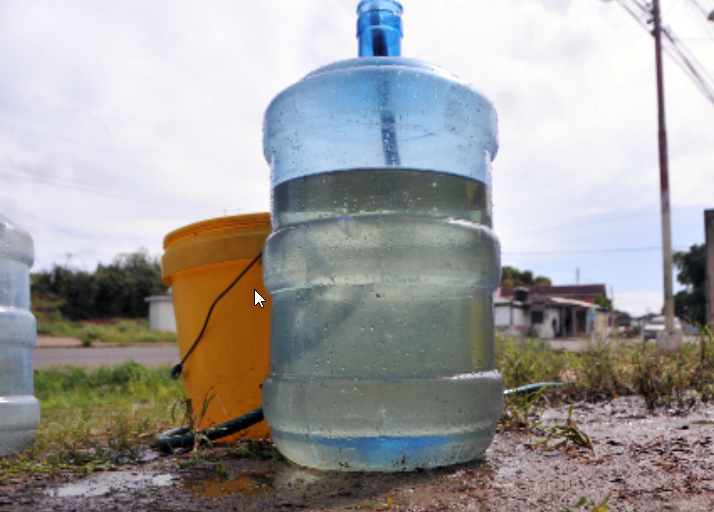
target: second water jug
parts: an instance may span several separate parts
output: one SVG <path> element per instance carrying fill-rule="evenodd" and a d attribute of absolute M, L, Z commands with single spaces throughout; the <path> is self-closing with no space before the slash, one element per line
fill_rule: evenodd
<path fill-rule="evenodd" d="M 40 418 L 40 409 L 38 400 L 34 396 L 34 389 L 32 359 L 32 351 L 36 343 L 36 320 L 30 310 L 30 286 L 29 271 L 34 259 L 34 249 L 32 237 L 25 231 L 0 214 L 0 456 L 14 454 L 24 449 L 37 430 Z"/>
<path fill-rule="evenodd" d="M 324 66 L 278 95 L 266 110 L 263 147 L 272 172 L 272 233 L 265 245 L 264 282 L 272 297 L 270 371 L 263 388 L 264 411 L 277 447 L 286 457 L 300 464 L 320 469 L 394 471 L 443 466 L 479 458 L 491 442 L 503 405 L 501 376 L 494 368 L 493 293 L 500 279 L 500 247 L 491 227 L 490 165 L 497 151 L 496 116 L 492 104 L 474 88 L 433 65 L 399 57 L 402 7 L 396 1 L 363 1 L 358 8 L 359 58 Z"/>

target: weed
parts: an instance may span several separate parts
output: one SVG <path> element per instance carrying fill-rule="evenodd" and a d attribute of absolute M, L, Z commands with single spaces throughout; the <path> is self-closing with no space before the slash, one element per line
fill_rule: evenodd
<path fill-rule="evenodd" d="M 571 506 L 561 510 L 561 512 L 573 512 L 572 508 L 579 508 L 585 506 L 589 512 L 606 512 L 611 508 L 607 504 L 611 496 L 611 492 L 609 492 L 605 498 L 598 504 L 593 498 L 587 497 L 581 497 L 579 501 L 575 504 Z"/>
<path fill-rule="evenodd" d="M 699 328 L 699 332 L 701 333 L 699 347 L 699 361 L 692 377 L 692 384 L 699 394 L 702 401 L 707 402 L 714 397 L 714 335 L 710 326 L 706 325 Z"/>
<path fill-rule="evenodd" d="M 622 353 L 622 344 L 615 347 L 607 340 L 594 340 L 588 342 L 586 349 L 579 357 L 577 370 L 579 378 L 579 383 L 583 388 L 599 392 L 612 393 L 619 393 L 623 392 L 622 375 L 618 356 Z"/>
<path fill-rule="evenodd" d="M 639 352 L 634 352 L 632 356 L 633 371 L 633 384 L 637 393 L 644 398 L 647 407 L 650 411 L 656 406 L 659 401 L 661 396 L 665 394 L 665 384 L 661 378 L 663 371 L 661 357 L 656 354 L 654 347 L 650 347 L 646 344 L 643 344 Z"/>
<path fill-rule="evenodd" d="M 393 507 L 393 500 L 391 492 L 386 495 L 386 502 L 375 501 L 371 501 L 355 505 L 345 507 L 346 509 L 351 510 L 377 509 L 381 509 L 385 508 L 390 509 Z"/>
<path fill-rule="evenodd" d="M 698 357 L 698 351 L 696 346 L 687 343 L 680 352 L 667 355 L 659 354 L 655 347 L 643 344 L 640 349 L 632 352 L 632 383 L 634 390 L 644 398 L 648 409 L 652 410 L 660 405 L 671 406 L 674 402 L 679 409 L 689 409 L 696 403 L 696 393 L 699 393 L 701 400 L 706 401 L 711 390 L 711 384 L 714 380 L 711 368 L 697 361 Z M 695 394 L 689 393 L 691 389 Z"/>
<path fill-rule="evenodd" d="M 195 433 L 194 440 L 194 446 L 192 451 L 195 455 L 200 444 L 207 443 L 211 443 L 210 439 L 201 433 L 200 429 L 211 401 L 215 398 L 215 393 L 210 394 L 212 388 L 209 388 L 202 400 L 201 409 L 200 413 L 197 416 L 194 412 L 194 408 L 191 406 L 192 402 L 188 402 L 185 419 L 188 424 L 191 428 L 191 431 Z"/>
<path fill-rule="evenodd" d="M 537 340 L 527 339 L 520 341 L 508 338 L 497 337 L 497 365 L 504 379 L 506 387 L 512 388 L 541 381 L 563 381 L 563 375 L 572 364 L 572 355 L 561 351 L 557 351 L 551 348 L 547 340 Z"/>
<path fill-rule="evenodd" d="M 547 437 L 545 440 L 535 444 L 534 447 L 543 446 L 545 450 L 562 449 L 568 454 L 571 446 L 586 448 L 594 452 L 594 446 L 588 435 L 578 427 L 576 423 L 572 420 L 572 413 L 574 405 L 571 403 L 565 425 L 555 425 L 545 430 Z M 556 439 L 557 443 L 549 447 L 548 443 Z"/>
<path fill-rule="evenodd" d="M 700 331 L 702 335 L 698 344 L 685 343 L 682 351 L 666 355 L 658 353 L 654 345 L 631 340 L 613 341 L 600 340 L 591 342 L 583 353 L 568 353 L 552 349 L 544 340 L 516 340 L 500 337 L 496 337 L 496 365 L 503 377 L 505 386 L 511 388 L 543 381 L 568 381 L 573 382 L 565 390 L 550 392 L 546 396 L 568 395 L 572 398 L 594 400 L 605 397 L 609 398 L 627 394 L 639 394 L 644 398 L 648 409 L 675 404 L 679 410 L 686 410 L 699 401 L 705 402 L 714 399 L 714 340 L 710 328 L 702 327 Z"/>
<path fill-rule="evenodd" d="M 540 428 L 540 422 L 532 422 L 530 418 L 537 412 L 532 408 L 542 399 L 545 388 L 541 389 L 527 395 L 513 395 L 506 397 L 506 405 L 500 423 L 500 431 L 518 431 L 529 432 L 532 430 Z"/>

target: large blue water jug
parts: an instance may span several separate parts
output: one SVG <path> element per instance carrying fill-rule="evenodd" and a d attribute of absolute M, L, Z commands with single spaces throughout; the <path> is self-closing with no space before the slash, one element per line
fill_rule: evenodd
<path fill-rule="evenodd" d="M 455 464 L 480 457 L 492 440 L 503 407 L 501 375 L 494 369 L 494 325 L 492 295 L 500 278 L 500 249 L 491 227 L 490 164 L 497 150 L 496 115 L 492 104 L 475 89 L 443 70 L 423 62 L 399 57 L 402 7 L 395 1 L 362 1 L 357 10 L 361 57 L 322 67 L 278 95 L 265 112 L 264 151 L 272 172 L 272 231 L 264 251 L 264 282 L 272 297 L 270 372 L 263 385 L 264 412 L 277 447 L 289 460 L 318 469 L 396 471 Z"/>
<path fill-rule="evenodd" d="M 36 343 L 36 321 L 30 310 L 30 294 L 29 269 L 33 263 L 34 256 L 33 241 L 29 234 L 14 224 L 4 216 L 0 215 L 0 456 L 16 453 L 23 449 L 34 434 L 39 424 L 40 412 L 39 403 L 34 396 L 33 382 L 32 351 Z"/>

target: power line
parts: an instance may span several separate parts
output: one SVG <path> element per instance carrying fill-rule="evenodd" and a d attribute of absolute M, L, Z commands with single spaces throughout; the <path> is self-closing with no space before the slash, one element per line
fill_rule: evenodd
<path fill-rule="evenodd" d="M 67 178 L 59 176 L 47 176 L 22 169 L 14 168 L 4 168 L 12 172 L 25 174 L 39 181 L 53 180 L 81 187 L 87 187 L 90 189 L 97 189 L 114 193 L 125 193 L 133 195 L 140 195 L 159 200 L 165 200 L 176 201 L 177 199 L 140 190 L 115 187 L 111 187 L 101 184 Z M 202 207 L 212 207 L 212 205 L 191 200 L 186 200 L 181 200 Z"/>
<path fill-rule="evenodd" d="M 651 217 L 651 212 L 641 212 L 631 215 L 618 215 L 614 217 L 609 217 L 585 221 L 554 225 L 550 225 L 535 229 L 529 229 L 526 231 L 522 231 L 508 234 L 512 236 L 519 235 L 528 235 L 536 233 L 545 232 L 560 229 L 574 227 L 579 227 L 593 225 L 611 224 L 616 221 L 620 222 L 627 219 L 631 219 L 646 216 Z"/>
<path fill-rule="evenodd" d="M 690 78 L 708 100 L 714 103 L 714 80 L 711 76 L 696 58 L 669 27 L 662 27 L 661 33 L 665 36 L 662 41 L 664 49 L 672 59 Z M 643 4 L 641 0 L 617 0 L 638 22 L 645 29 L 653 35 L 650 25 L 654 19 L 649 4 Z M 695 5 L 702 13 L 706 13 L 705 9 L 695 0 L 688 0 Z"/>
<path fill-rule="evenodd" d="M 666 14 L 670 12 L 679 2 L 679 0 L 675 0 L 667 9 L 663 14 Z"/>
<path fill-rule="evenodd" d="M 649 247 L 640 247 L 618 248 L 596 249 L 569 249 L 549 251 L 526 251 L 520 252 L 502 251 L 502 254 L 515 255 L 543 255 L 580 254 L 612 253 L 633 252 L 637 252 L 661 250 L 662 246 L 653 246 Z"/>
<path fill-rule="evenodd" d="M 685 73 L 688 74 L 694 83 L 709 100 L 714 104 L 714 80 L 688 49 L 672 32 L 669 27 L 663 27 L 662 32 L 664 35 L 665 49 L 667 52 Z"/>
<path fill-rule="evenodd" d="M 121 199 L 143 204 L 165 207 L 179 210 L 203 213 L 210 211 L 215 213 L 219 206 L 213 206 L 189 200 L 166 197 L 142 191 L 119 188 L 112 188 L 98 184 L 59 177 L 41 176 L 31 172 L 13 168 L 4 168 L 0 174 L 10 179 L 21 179 L 55 187 L 86 192 L 93 194 Z M 164 204 L 157 205 L 157 200 Z M 150 198 L 154 201 L 146 201 Z"/>
<path fill-rule="evenodd" d="M 695 20 L 707 32 L 714 36 L 714 29 L 709 25 L 708 17 L 714 8 L 713 6 L 709 6 L 709 13 L 697 0 L 688 0 L 687 4 L 689 8 L 687 12 L 691 18 Z"/>

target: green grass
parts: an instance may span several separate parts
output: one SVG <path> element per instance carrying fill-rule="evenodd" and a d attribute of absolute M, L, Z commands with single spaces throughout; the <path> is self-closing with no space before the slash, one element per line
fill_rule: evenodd
<path fill-rule="evenodd" d="M 111 342 L 121 344 L 168 342 L 177 342 L 176 334 L 168 332 L 149 330 L 148 321 L 144 319 L 120 320 L 122 319 L 109 320 L 104 323 L 84 322 L 74 322 L 62 320 L 56 321 L 43 320 L 38 318 L 37 327 L 38 336 L 75 338 L 81 340 L 87 347 L 94 341 Z"/>
<path fill-rule="evenodd" d="M 182 388 L 181 381 L 172 381 L 169 375 L 170 365 L 152 368 L 131 361 L 111 367 L 103 367 L 92 369 L 71 366 L 58 369 L 49 369 L 37 370 L 34 377 L 35 395 L 41 403 L 43 411 L 89 406 L 142 404 L 164 402 L 168 399 L 173 399 L 180 395 Z"/>
<path fill-rule="evenodd" d="M 514 388 L 538 382 L 554 381 L 561 382 L 567 380 L 567 372 L 577 364 L 578 357 L 574 354 L 552 349 L 546 340 L 538 339 L 528 339 L 518 340 L 511 338 L 496 336 L 496 365 L 503 377 L 506 388 Z"/>
<path fill-rule="evenodd" d="M 181 414 L 175 415 L 176 405 L 183 403 L 184 392 L 182 381 L 172 381 L 169 376 L 170 366 L 148 368 L 131 361 L 115 366 L 90 370 L 74 367 L 35 371 L 35 393 L 41 405 L 41 422 L 36 436 L 27 449 L 19 454 L 0 459 L 0 485 L 13 484 L 32 474 L 56 474 L 61 472 L 86 473 L 97 470 L 110 470 L 125 464 L 134 464 L 140 460 L 142 453 L 158 433 L 175 426 L 183 420 Z"/>
<path fill-rule="evenodd" d="M 50 294 L 32 294 L 32 311 L 37 321 L 37 331 L 39 336 L 52 337 L 73 338 L 81 340 L 85 346 L 89 346 L 92 342 L 96 341 L 123 344 L 169 342 L 177 342 L 177 337 L 175 333 L 149 330 L 148 319 L 112 319 L 88 321 L 71 321 L 62 317 L 60 309 L 64 303 L 63 298 Z"/>
<path fill-rule="evenodd" d="M 611 509 L 608 503 L 612 493 L 610 491 L 599 503 L 594 499 L 590 497 L 581 497 L 579 501 L 573 505 L 562 510 L 559 512 L 574 512 L 574 508 L 586 507 L 581 509 L 582 510 L 588 512 L 606 512 Z"/>
<path fill-rule="evenodd" d="M 74 367 L 36 371 L 34 377 L 36 395 L 41 403 L 42 419 L 36 438 L 26 450 L 17 455 L 0 459 L 0 485 L 13 484 L 33 474 L 80 473 L 110 469 L 137 462 L 156 434 L 182 423 L 186 404 L 182 381 L 170 380 L 168 366 L 152 369 L 130 361 L 121 365 L 90 370 Z M 497 365 L 503 376 L 506 389 L 543 381 L 571 382 L 566 388 L 528 395 L 507 397 L 503 429 L 523 430 L 536 426 L 528 422 L 536 407 L 555 394 L 571 399 L 595 399 L 626 394 L 642 394 L 650 408 L 665 405 L 687 408 L 698 401 L 706 402 L 714 398 L 714 342 L 706 338 L 698 345 L 686 345 L 680 354 L 660 355 L 652 344 L 637 342 L 593 343 L 582 355 L 553 350 L 547 343 L 537 340 L 517 340 L 498 337 L 496 344 Z M 554 431 L 554 439 L 577 444 L 574 429 Z"/>
<path fill-rule="evenodd" d="M 703 335 L 699 344 L 684 344 L 682 352 L 668 355 L 659 354 L 654 344 L 637 341 L 625 341 L 613 340 L 590 343 L 584 353 L 578 354 L 555 350 L 542 340 L 519 340 L 497 336 L 496 347 L 496 365 L 502 374 L 507 389 L 538 382 L 570 382 L 569 386 L 559 393 L 566 393 L 578 398 L 593 399 L 630 394 L 638 394 L 644 397 L 649 408 L 675 404 L 681 408 L 689 407 L 697 401 L 706 402 L 714 398 L 714 342 L 710 332 L 708 337 Z"/>
<path fill-rule="evenodd" d="M 64 300 L 54 295 L 50 294 L 41 295 L 39 294 L 32 294 L 31 302 L 32 304 L 32 311 L 38 321 L 59 321 L 63 319 L 59 309 L 64 304 Z"/>

